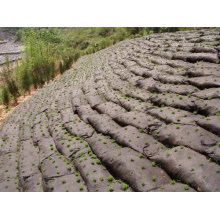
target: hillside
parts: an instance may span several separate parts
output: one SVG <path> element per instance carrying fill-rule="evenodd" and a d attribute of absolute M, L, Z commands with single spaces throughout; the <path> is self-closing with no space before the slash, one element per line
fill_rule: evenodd
<path fill-rule="evenodd" d="M 93 54 L 83 56 L 77 61 L 76 65 L 65 74 L 35 94 L 13 112 L 3 123 L 0 130 L 0 191 L 127 191 L 142 191 L 146 192 L 181 191 L 187 192 L 204 191 L 220 191 L 220 85 L 220 29 L 153 34 L 138 38 L 125 40 Z"/>
<path fill-rule="evenodd" d="M 22 53 L 21 53 L 24 48 L 20 42 L 15 42 L 15 35 L 9 32 L 4 32 L 0 30 L 0 69 L 3 64 L 4 64 L 5 60 L 5 55 L 7 55 L 10 61 L 14 61 L 21 58 L 22 57 Z"/>
<path fill-rule="evenodd" d="M 66 28 L 52 27 L 26 27 L 20 28 L 12 27 L 0 28 L 0 108 L 9 111 L 14 106 L 18 104 L 18 99 L 23 95 L 29 94 L 33 90 L 39 89 L 52 80 L 58 75 L 61 74 L 71 67 L 72 64 L 84 55 L 94 53 L 100 50 L 108 47 L 116 43 L 125 39 L 129 39 L 154 33 L 171 32 L 175 32 L 179 30 L 198 30 L 202 28 L 178 27 L 70 27 Z"/>

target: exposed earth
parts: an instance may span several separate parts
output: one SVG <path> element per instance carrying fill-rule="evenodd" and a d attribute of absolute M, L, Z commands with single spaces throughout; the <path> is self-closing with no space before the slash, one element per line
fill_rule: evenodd
<path fill-rule="evenodd" d="M 0 191 L 102 191 L 126 191 L 162 192 L 169 191 L 187 192 L 206 191 L 220 191 L 220 66 L 219 62 L 220 54 L 220 30 L 210 30 L 190 31 L 149 35 L 138 39 L 126 40 L 94 54 L 85 56 L 78 60 L 75 66 L 62 76 L 38 92 L 17 108 L 5 120 L 1 126 L 0 137 Z"/>

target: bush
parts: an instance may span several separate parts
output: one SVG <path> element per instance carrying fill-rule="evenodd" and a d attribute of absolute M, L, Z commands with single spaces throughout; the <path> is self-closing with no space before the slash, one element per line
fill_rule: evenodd
<path fill-rule="evenodd" d="M 70 68 L 72 64 L 73 60 L 73 58 L 71 57 L 66 57 L 68 58 L 64 59 L 64 71 Z"/>
<path fill-rule="evenodd" d="M 79 60 L 77 59 L 80 57 L 80 53 L 77 51 L 76 51 L 73 56 L 73 61 Z"/>
<path fill-rule="evenodd" d="M 8 87 L 8 89 L 10 93 L 13 97 L 16 103 L 17 103 L 17 98 L 19 94 L 19 92 L 17 84 L 16 84 L 14 79 L 10 79 L 7 83 Z"/>
<path fill-rule="evenodd" d="M 109 191 L 112 192 L 114 191 L 113 187 L 109 187 Z"/>
<path fill-rule="evenodd" d="M 60 61 L 59 67 L 59 71 L 61 75 L 64 71 L 64 69 L 62 61 Z"/>
<path fill-rule="evenodd" d="M 102 37 L 106 37 L 110 35 L 112 31 L 113 33 L 114 29 L 115 28 L 107 27 L 100 27 L 98 28 L 97 29 L 98 35 Z"/>
<path fill-rule="evenodd" d="M 126 27 L 126 31 L 131 35 L 133 35 L 138 34 L 141 29 L 140 27 Z"/>
<path fill-rule="evenodd" d="M 189 186 L 188 185 L 184 185 L 184 190 L 189 190 Z"/>
<path fill-rule="evenodd" d="M 123 183 L 122 186 L 122 190 L 124 190 L 124 191 L 128 189 L 129 187 L 129 185 L 125 183 Z"/>
<path fill-rule="evenodd" d="M 20 73 L 21 81 L 21 87 L 24 91 L 25 92 L 30 92 L 30 88 L 31 84 L 30 74 L 28 72 L 27 67 L 23 67 L 25 68 L 21 69 Z"/>
<path fill-rule="evenodd" d="M 113 177 L 112 176 L 108 176 L 107 180 L 110 182 L 114 181 L 113 180 Z"/>
<path fill-rule="evenodd" d="M 112 40 L 111 40 L 108 38 L 102 38 L 104 39 L 100 39 L 98 45 L 98 49 L 100 50 L 105 48 L 113 44 Z"/>
<path fill-rule="evenodd" d="M 55 64 L 53 60 L 50 64 L 50 79 L 54 80 L 53 79 L 55 78 Z"/>
<path fill-rule="evenodd" d="M 2 89 L 2 101 L 5 106 L 8 107 L 10 100 L 9 91 L 7 87 L 7 86 L 4 85 Z"/>

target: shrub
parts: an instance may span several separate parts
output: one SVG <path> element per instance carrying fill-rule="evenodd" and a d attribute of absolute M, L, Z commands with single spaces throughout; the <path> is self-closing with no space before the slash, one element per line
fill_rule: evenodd
<path fill-rule="evenodd" d="M 123 183 L 122 186 L 122 190 L 127 190 L 129 187 L 129 185 L 125 183 Z"/>
<path fill-rule="evenodd" d="M 102 162 L 98 159 L 97 158 L 96 163 L 100 165 L 101 163 Z"/>
<path fill-rule="evenodd" d="M 17 98 L 19 94 L 19 92 L 17 84 L 16 84 L 14 79 L 10 79 L 7 83 L 8 87 L 8 89 L 10 93 L 13 97 L 16 103 L 17 103 Z"/>
<path fill-rule="evenodd" d="M 157 179 L 155 176 L 152 176 L 152 180 L 154 183 Z"/>
<path fill-rule="evenodd" d="M 50 68 L 49 73 L 50 74 L 49 78 L 53 80 L 55 76 L 55 64 L 53 60 L 50 64 Z"/>
<path fill-rule="evenodd" d="M 215 169 L 216 173 L 220 173 L 220 168 L 218 168 L 220 167 L 216 168 L 216 171 Z"/>
<path fill-rule="evenodd" d="M 152 161 L 151 164 L 154 168 L 156 165 L 155 161 Z"/>
<path fill-rule="evenodd" d="M 177 182 L 175 180 L 171 180 L 170 183 L 172 185 L 173 185 Z"/>
<path fill-rule="evenodd" d="M 164 185 L 162 185 L 161 184 L 160 189 L 165 189 Z"/>
<path fill-rule="evenodd" d="M 114 191 L 113 187 L 110 187 L 108 188 L 110 192 L 113 192 Z"/>
<path fill-rule="evenodd" d="M 144 165 L 143 163 L 141 166 L 142 169 L 145 169 L 146 167 L 145 163 Z"/>
<path fill-rule="evenodd" d="M 107 180 L 110 182 L 114 181 L 113 180 L 113 177 L 112 176 L 108 176 Z"/>
<path fill-rule="evenodd" d="M 143 154 L 140 153 L 138 154 L 139 158 L 143 158 Z"/>
<path fill-rule="evenodd" d="M 3 86 L 2 91 L 2 101 L 5 106 L 8 107 L 10 100 L 8 88 L 5 86 Z"/>
<path fill-rule="evenodd" d="M 23 92 L 30 92 L 30 87 L 32 83 L 31 81 L 30 74 L 29 75 L 28 70 L 26 66 L 22 67 L 24 68 L 20 67 L 21 68 L 17 71 L 21 71 L 17 73 L 20 75 L 21 84 L 21 88 L 25 91 Z"/>
<path fill-rule="evenodd" d="M 188 185 L 184 185 L 184 190 L 189 190 L 189 186 Z"/>
<path fill-rule="evenodd" d="M 63 64 L 61 60 L 60 62 L 59 66 L 59 70 L 60 74 L 63 74 L 64 70 Z"/>

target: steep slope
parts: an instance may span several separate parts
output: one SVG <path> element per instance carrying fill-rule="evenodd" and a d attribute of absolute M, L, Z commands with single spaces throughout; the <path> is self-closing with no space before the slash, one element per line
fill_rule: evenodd
<path fill-rule="evenodd" d="M 141 38 L 123 41 L 113 46 L 94 54 L 82 57 L 69 72 L 40 91 L 13 112 L 5 121 L 1 127 L 0 136 L 0 191 L 187 191 L 220 191 L 220 185 L 220 88 L 220 67 L 219 63 L 220 41 L 220 30 L 202 30 L 151 35 Z"/>

